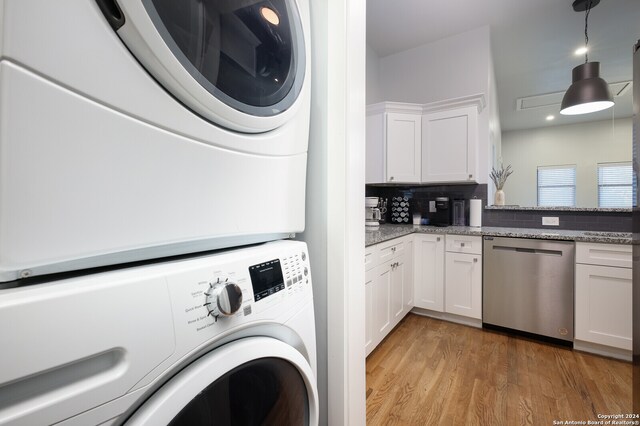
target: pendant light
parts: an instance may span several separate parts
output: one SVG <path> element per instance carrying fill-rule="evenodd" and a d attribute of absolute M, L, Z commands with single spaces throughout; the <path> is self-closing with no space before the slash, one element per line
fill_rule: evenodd
<path fill-rule="evenodd" d="M 589 113 L 603 110 L 612 107 L 614 103 L 607 83 L 603 79 L 599 77 L 600 62 L 588 62 L 588 51 L 585 50 L 585 63 L 575 67 L 572 71 L 572 83 L 566 92 L 562 100 L 560 113 L 564 115 L 576 115 Z M 585 48 L 588 46 L 588 18 L 590 10 L 598 4 L 601 0 L 575 0 L 573 3 L 573 9 L 577 12 L 585 11 Z"/>

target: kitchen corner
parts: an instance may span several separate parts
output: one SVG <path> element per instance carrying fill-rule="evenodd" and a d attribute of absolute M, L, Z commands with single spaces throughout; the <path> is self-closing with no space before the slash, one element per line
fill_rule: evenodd
<path fill-rule="evenodd" d="M 409 312 L 420 315 L 478 328 L 495 328 L 561 344 L 567 344 L 577 350 L 629 361 L 631 357 L 631 264 L 632 234 L 625 232 L 486 226 L 480 227 L 385 224 L 373 229 L 367 229 L 365 234 L 366 354 L 371 353 Z M 520 284 L 530 295 L 525 297 L 504 297 L 505 290 Z M 502 314 L 515 302 L 525 304 L 510 317 Z M 565 312 L 562 318 L 554 320 L 552 312 Z"/>

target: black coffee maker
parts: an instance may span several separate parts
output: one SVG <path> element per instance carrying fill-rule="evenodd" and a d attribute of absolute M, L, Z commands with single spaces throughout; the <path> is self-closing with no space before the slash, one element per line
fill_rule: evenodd
<path fill-rule="evenodd" d="M 435 205 L 436 211 L 431 214 L 431 224 L 435 226 L 439 226 L 443 227 L 451 225 L 450 201 L 448 197 L 437 197 L 435 200 Z"/>

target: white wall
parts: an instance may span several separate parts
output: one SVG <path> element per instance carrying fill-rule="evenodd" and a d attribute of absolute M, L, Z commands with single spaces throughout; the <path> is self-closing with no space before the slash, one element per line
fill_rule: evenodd
<path fill-rule="evenodd" d="M 524 206 L 535 206 L 537 202 L 537 166 L 576 164 L 576 206 L 581 207 L 597 207 L 597 162 L 610 162 L 631 161 L 632 153 L 632 118 L 620 119 L 540 128 L 518 131 L 504 132 L 502 136 L 502 154 L 504 166 L 511 164 L 514 171 L 505 185 L 506 204 L 516 204 Z"/>
<path fill-rule="evenodd" d="M 365 34 L 366 0 L 327 0 L 311 2 L 312 48 L 312 97 L 307 182 L 306 231 L 298 237 L 308 243 L 314 288 L 318 365 L 318 382 L 320 402 L 320 425 L 364 425 L 365 418 L 364 289 L 364 187 L 365 71 Z"/>
<path fill-rule="evenodd" d="M 380 81 L 382 93 L 386 101 L 425 103 L 481 93 L 487 94 L 488 90 L 490 50 L 489 27 L 482 27 L 477 29 L 443 39 L 395 54 L 380 58 Z"/>
<path fill-rule="evenodd" d="M 380 60 L 376 52 L 367 44 L 366 51 L 366 104 L 371 104 L 381 102 L 385 100 L 382 93 L 382 87 L 380 81 Z"/>

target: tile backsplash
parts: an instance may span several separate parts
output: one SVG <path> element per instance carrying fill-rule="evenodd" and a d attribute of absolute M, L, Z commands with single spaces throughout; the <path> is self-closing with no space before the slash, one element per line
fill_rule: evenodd
<path fill-rule="evenodd" d="M 502 210 L 484 209 L 483 214 L 483 226 L 510 227 L 528 228 L 574 230 L 602 231 L 611 232 L 631 232 L 632 228 L 631 222 L 632 212 L 565 211 L 557 211 L 553 210 L 543 211 L 526 211 Z M 542 226 L 542 217 L 558 217 L 559 221 L 559 226 Z"/>
<path fill-rule="evenodd" d="M 385 219 L 390 224 L 392 218 L 391 214 L 393 197 L 406 197 L 409 201 L 409 218 L 408 223 L 411 223 L 411 215 L 414 213 L 420 213 L 422 217 L 431 219 L 433 216 L 429 211 L 429 201 L 433 201 L 438 197 L 449 197 L 450 201 L 461 199 L 467 200 L 465 207 L 465 219 L 467 225 L 469 220 L 469 199 L 476 198 L 483 200 L 483 205 L 486 204 L 487 196 L 487 184 L 468 184 L 464 185 L 415 186 L 398 186 L 366 185 L 366 196 L 377 196 L 388 200 L 388 207 Z"/>
<path fill-rule="evenodd" d="M 618 232 L 632 232 L 632 212 L 607 212 L 601 211 L 513 210 L 483 209 L 482 220 L 482 226 L 549 229 L 580 230 Z M 448 185 L 430 186 L 366 185 L 366 196 L 375 196 L 384 198 L 388 200 L 388 207 L 385 217 L 386 223 L 391 223 L 392 214 L 391 210 L 393 197 L 406 197 L 409 201 L 409 218 L 407 223 L 411 224 L 411 214 L 420 213 L 424 219 L 434 217 L 429 211 L 429 202 L 438 197 L 449 197 L 450 201 L 461 199 L 466 200 L 465 207 L 465 224 L 469 224 L 469 199 L 476 198 L 483 200 L 483 205 L 487 205 L 488 188 L 486 184 L 468 184 L 466 185 Z M 542 226 L 542 217 L 559 217 L 559 226 Z"/>

